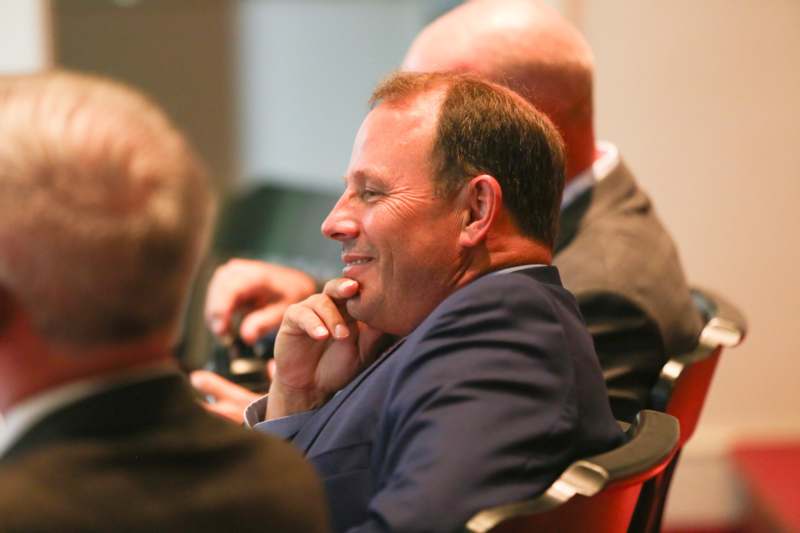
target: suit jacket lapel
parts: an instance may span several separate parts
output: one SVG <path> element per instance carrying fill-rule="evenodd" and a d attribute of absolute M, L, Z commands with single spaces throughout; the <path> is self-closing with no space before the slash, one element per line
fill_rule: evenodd
<path fill-rule="evenodd" d="M 312 418 L 305 424 L 292 441 L 304 454 L 308 452 L 327 423 L 333 416 L 342 404 L 365 379 L 381 364 L 404 343 L 405 338 L 399 340 L 382 353 L 374 362 L 360 373 L 356 378 L 318 410 Z"/>

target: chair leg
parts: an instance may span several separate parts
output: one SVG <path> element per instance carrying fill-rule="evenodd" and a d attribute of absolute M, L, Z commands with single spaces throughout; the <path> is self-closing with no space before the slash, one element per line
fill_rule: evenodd
<path fill-rule="evenodd" d="M 630 524 L 627 533 L 660 533 L 661 529 L 663 512 L 672 477 L 680 455 L 680 450 L 678 450 L 670 463 L 660 475 L 646 482 L 643 486 Z"/>
<path fill-rule="evenodd" d="M 659 483 L 659 495 L 656 508 L 649 521 L 647 533 L 661 533 L 663 514 L 669 494 L 669 490 L 674 472 L 677 466 L 681 451 L 679 448 L 668 466 L 662 474 L 662 478 Z"/>

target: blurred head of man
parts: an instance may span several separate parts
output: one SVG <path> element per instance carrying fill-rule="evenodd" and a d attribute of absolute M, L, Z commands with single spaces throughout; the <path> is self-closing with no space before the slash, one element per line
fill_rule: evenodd
<path fill-rule="evenodd" d="M 516 94 L 504 87 L 466 75 L 399 73 L 380 85 L 373 94 L 373 108 L 358 131 L 345 181 L 346 189 L 321 228 L 325 235 L 342 243 L 343 275 L 359 282 L 360 293 L 346 302 L 349 315 L 385 332 L 403 336 L 415 328 L 452 291 L 487 272 L 522 263 L 549 263 L 563 184 L 563 159 L 561 141 L 549 120 Z"/>
<path fill-rule="evenodd" d="M 163 357 L 176 334 L 186 290 L 206 238 L 212 206 L 206 173 L 180 134 L 154 104 L 132 90 L 108 80 L 62 72 L 0 79 L 0 330 L 0 375 L 5 377 L 0 400 L 3 405 L 53 383 L 138 362 L 147 358 Z M 19 380 L 19 386 L 5 385 L 5 380 Z"/>
<path fill-rule="evenodd" d="M 579 32 L 553 9 L 537 0 L 472 0 L 461 5 L 434 21 L 419 34 L 408 51 L 402 65 L 403 70 L 422 72 L 441 71 L 472 73 L 509 87 L 520 94 L 552 120 L 564 140 L 566 156 L 566 179 L 570 179 L 592 165 L 595 152 L 592 100 L 593 58 L 590 48 Z"/>

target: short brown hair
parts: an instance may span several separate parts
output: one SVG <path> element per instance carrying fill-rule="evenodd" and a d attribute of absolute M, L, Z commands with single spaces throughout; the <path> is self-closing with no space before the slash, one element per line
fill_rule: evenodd
<path fill-rule="evenodd" d="M 523 234 L 552 247 L 557 233 L 560 204 L 564 183 L 564 153 L 561 138 L 549 119 L 521 97 L 509 89 L 472 75 L 439 72 L 435 73 L 400 72 L 392 75 L 375 89 L 370 101 L 371 105 L 401 100 L 439 89 L 445 93 L 440 108 L 433 157 L 437 164 L 437 190 L 444 195 L 454 194 L 472 177 L 485 173 L 494 176 L 501 185 L 505 205 Z"/>
<path fill-rule="evenodd" d="M 128 341 L 177 328 L 186 292 L 210 225 L 213 202 L 205 169 L 179 132 L 153 102 L 134 90 L 104 78 L 62 72 L 54 72 L 36 75 L 0 77 L 0 284 L 12 293 L 30 317 L 36 330 L 45 338 L 82 345 Z"/>

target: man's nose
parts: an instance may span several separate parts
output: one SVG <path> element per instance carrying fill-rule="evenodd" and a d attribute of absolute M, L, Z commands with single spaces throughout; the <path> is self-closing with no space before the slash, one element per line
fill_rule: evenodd
<path fill-rule="evenodd" d="M 357 221 L 349 204 L 347 193 L 344 193 L 323 222 L 321 228 L 322 234 L 328 238 L 340 241 L 345 241 L 357 238 L 359 230 Z"/>

